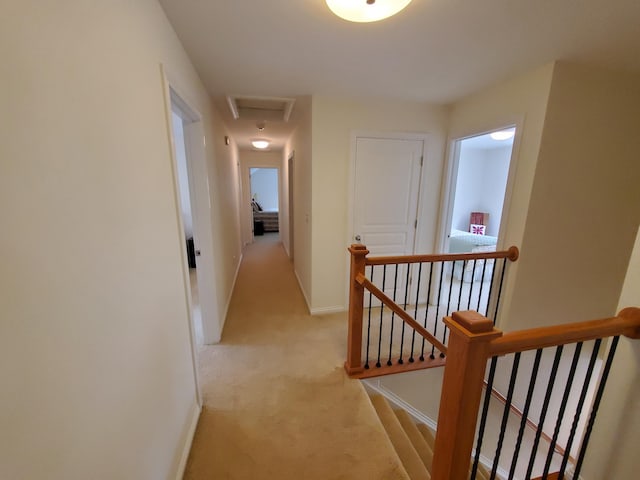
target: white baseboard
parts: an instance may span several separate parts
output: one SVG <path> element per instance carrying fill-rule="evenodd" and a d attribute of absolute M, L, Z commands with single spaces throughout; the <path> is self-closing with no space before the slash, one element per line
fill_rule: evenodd
<path fill-rule="evenodd" d="M 311 312 L 310 302 L 307 296 L 307 294 L 300 279 L 297 272 L 294 267 L 294 274 L 297 280 L 299 287 L 304 299 L 307 306 L 307 311 Z"/>
<path fill-rule="evenodd" d="M 341 304 L 340 306 L 326 307 L 310 309 L 311 316 L 312 315 L 317 315 L 344 312 L 348 310 L 343 306 Z"/>
<path fill-rule="evenodd" d="M 417 422 L 425 424 L 435 432 L 437 429 L 437 422 L 410 404 L 390 390 L 381 385 L 379 379 L 365 379 L 361 381 L 365 384 L 365 388 L 381 395 L 396 407 L 404 410 Z M 496 475 L 500 479 L 507 479 L 510 473 L 498 466 Z M 491 469 L 493 462 L 481 454 L 480 461 L 487 469 Z"/>
<path fill-rule="evenodd" d="M 222 331 L 226 322 L 227 317 L 232 297 L 236 284 L 240 268 L 243 258 L 243 253 L 241 253 L 237 264 L 233 279 L 231 288 L 228 297 L 227 296 L 224 312 L 223 319 L 220 331 Z"/>
<path fill-rule="evenodd" d="M 192 409 L 191 419 L 186 434 L 184 444 L 178 465 L 175 480 L 181 480 L 184 476 L 185 471 L 188 459 L 201 412 L 202 407 L 196 402 Z"/>
<path fill-rule="evenodd" d="M 426 424 L 430 428 L 435 431 L 437 428 L 437 422 L 432 419 L 397 395 L 380 384 L 379 379 L 366 379 L 361 381 L 366 385 L 366 387 L 381 395 L 398 408 L 407 411 L 415 421 Z"/>

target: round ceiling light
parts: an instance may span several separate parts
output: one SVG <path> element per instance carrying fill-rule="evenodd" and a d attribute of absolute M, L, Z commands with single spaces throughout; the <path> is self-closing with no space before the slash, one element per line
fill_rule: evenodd
<path fill-rule="evenodd" d="M 251 142 L 254 148 L 259 149 L 265 149 L 269 147 L 270 142 L 267 140 L 260 139 L 256 139 Z"/>
<path fill-rule="evenodd" d="M 326 3 L 333 13 L 342 18 L 349 21 L 362 23 L 367 22 L 375 22 L 387 18 L 396 14 L 405 8 L 412 0 L 326 0 Z"/>
<path fill-rule="evenodd" d="M 513 138 L 515 134 L 515 130 L 513 129 L 509 129 L 511 130 L 498 131 L 490 133 L 490 137 L 494 140 L 502 141 L 503 140 L 507 140 Z"/>

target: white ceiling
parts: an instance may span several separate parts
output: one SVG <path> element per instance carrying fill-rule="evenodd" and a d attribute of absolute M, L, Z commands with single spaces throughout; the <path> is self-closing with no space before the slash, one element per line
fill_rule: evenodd
<path fill-rule="evenodd" d="M 356 24 L 344 21 L 333 15 L 322 0 L 159 0 L 220 110 L 228 110 L 219 97 L 228 93 L 249 95 L 286 96 L 317 94 L 351 97 L 387 97 L 435 103 L 448 103 L 502 79 L 524 72 L 557 59 L 570 60 L 623 69 L 640 70 L 640 0 L 415 0 L 396 17 L 370 24 Z"/>

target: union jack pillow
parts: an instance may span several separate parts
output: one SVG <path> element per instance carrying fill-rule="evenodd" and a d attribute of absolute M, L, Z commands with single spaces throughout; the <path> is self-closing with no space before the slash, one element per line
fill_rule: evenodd
<path fill-rule="evenodd" d="M 474 224 L 470 224 L 470 233 L 480 235 L 485 235 L 486 226 L 484 225 Z"/>

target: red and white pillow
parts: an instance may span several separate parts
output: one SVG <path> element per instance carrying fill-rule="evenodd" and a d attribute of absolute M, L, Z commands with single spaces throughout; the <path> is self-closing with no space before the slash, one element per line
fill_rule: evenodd
<path fill-rule="evenodd" d="M 470 224 L 470 233 L 480 235 L 485 235 L 486 227 L 485 225 L 477 224 Z"/>

